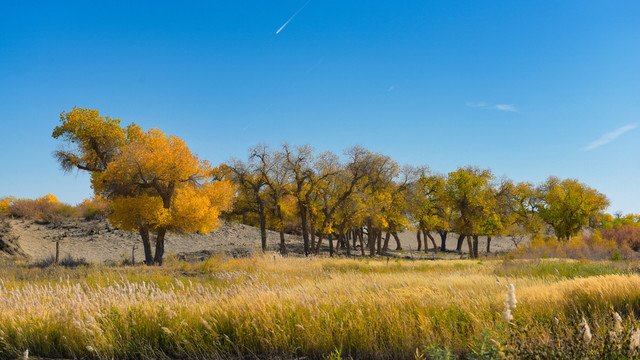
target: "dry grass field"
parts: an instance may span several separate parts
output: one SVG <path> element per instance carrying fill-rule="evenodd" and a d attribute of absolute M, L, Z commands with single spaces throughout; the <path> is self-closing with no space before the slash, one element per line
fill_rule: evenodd
<path fill-rule="evenodd" d="M 246 258 L 213 257 L 203 262 L 184 262 L 170 257 L 163 267 L 89 265 L 74 268 L 56 267 L 41 268 L 13 262 L 3 264 L 0 285 L 0 358 L 19 358 L 28 348 L 30 356 L 53 358 L 139 359 L 144 358 L 326 358 L 385 359 L 592 358 L 630 358 L 638 356 L 637 347 L 640 307 L 640 278 L 633 263 L 623 262 L 492 260 L 477 261 L 463 260 L 348 259 L 284 257 L 270 253 Z M 509 284 L 513 284 L 516 293 L 506 302 Z M 506 305 L 513 318 L 505 317 Z"/>

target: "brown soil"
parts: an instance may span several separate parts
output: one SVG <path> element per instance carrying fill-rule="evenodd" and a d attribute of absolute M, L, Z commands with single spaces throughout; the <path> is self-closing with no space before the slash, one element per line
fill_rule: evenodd
<path fill-rule="evenodd" d="M 18 242 L 19 238 L 13 230 L 9 221 L 3 217 L 0 217 L 0 258 L 26 257 L 26 255 L 20 246 Z"/>
<path fill-rule="evenodd" d="M 59 241 L 61 258 L 68 256 L 75 258 L 81 258 L 93 263 L 117 263 L 131 260 L 132 252 L 134 248 L 136 262 L 141 262 L 143 258 L 141 242 L 138 233 L 115 229 L 105 220 L 72 220 L 58 225 L 37 223 L 23 220 L 9 220 L 14 235 L 19 237 L 18 243 L 28 257 L 35 261 L 48 258 L 55 254 L 55 242 Z M 247 256 L 260 251 L 260 233 L 258 228 L 235 223 L 227 224 L 208 234 L 167 234 L 165 249 L 165 255 L 174 255 L 180 258 L 193 258 L 200 259 L 219 254 L 231 256 Z M 387 255 L 418 258 L 455 258 L 466 257 L 467 247 L 465 242 L 462 253 L 450 252 L 445 253 L 417 252 L 417 244 L 415 232 L 406 232 L 400 234 L 403 251 L 395 251 L 396 245 L 392 237 Z M 292 255 L 303 255 L 303 242 L 300 236 L 286 235 L 287 248 Z M 493 238 L 492 243 L 492 254 L 508 252 L 515 245 L 507 238 Z M 268 251 L 278 251 L 279 236 L 278 232 L 268 231 Z M 447 240 L 447 250 L 455 250 L 457 239 L 456 234 L 450 234 Z M 479 248 L 483 254 L 486 249 L 486 238 L 481 236 Z M 324 240 L 322 254 L 328 254 L 328 241 Z M 434 236 L 439 246 L 439 236 Z M 351 253 L 361 254 L 359 249 Z"/>

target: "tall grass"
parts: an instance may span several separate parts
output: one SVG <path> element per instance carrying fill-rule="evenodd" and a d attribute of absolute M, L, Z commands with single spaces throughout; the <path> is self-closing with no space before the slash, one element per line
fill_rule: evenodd
<path fill-rule="evenodd" d="M 282 258 L 276 254 L 242 259 L 215 258 L 202 263 L 184 263 L 169 258 L 165 267 L 125 267 L 33 268 L 12 264 L 4 265 L 0 289 L 0 358 L 17 358 L 28 348 L 31 355 L 56 358 L 148 358 L 167 357 L 212 358 L 304 356 L 314 358 L 338 354 L 344 357 L 365 358 L 409 358 L 444 353 L 470 358 L 482 355 L 515 357 L 543 344 L 551 336 L 548 327 L 556 320 L 566 334 L 573 334 L 583 316 L 590 323 L 594 344 L 602 343 L 606 329 L 613 328 L 612 311 L 619 311 L 628 339 L 640 307 L 640 277 L 634 273 L 630 264 L 617 263 L 618 274 L 584 277 L 577 274 L 562 276 L 561 271 L 569 267 L 558 265 L 558 276 L 532 276 L 541 263 L 525 261 L 507 264 L 503 262 L 435 261 L 426 262 L 331 259 L 323 258 Z M 502 318 L 505 296 L 509 282 L 516 288 L 518 305 L 512 311 L 513 320 L 507 324 Z M 595 267 L 608 267 L 611 263 L 591 263 Z"/>

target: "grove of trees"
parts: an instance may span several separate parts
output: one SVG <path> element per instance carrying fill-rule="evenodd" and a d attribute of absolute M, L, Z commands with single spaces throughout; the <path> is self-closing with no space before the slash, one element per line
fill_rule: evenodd
<path fill-rule="evenodd" d="M 358 146 L 347 149 L 342 159 L 332 152 L 315 153 L 309 145 L 298 146 L 284 145 L 272 150 L 264 144 L 251 148 L 247 161 L 233 160 L 220 169 L 237 187 L 237 199 L 229 217 L 261 228 L 262 248 L 267 249 L 267 228 L 280 231 L 280 252 L 286 253 L 284 231 L 300 232 L 303 238 L 305 255 L 319 253 L 323 241 L 327 240 L 330 255 L 342 250 L 349 256 L 359 245 L 361 256 L 382 254 L 388 249 L 391 238 L 395 240 L 397 249 L 402 249 L 397 232 L 416 229 L 418 250 L 446 251 L 446 239 L 449 233 L 459 234 L 456 250 L 461 250 L 466 240 L 471 258 L 479 257 L 479 236 L 487 236 L 487 252 L 490 252 L 491 237 L 503 235 L 521 236 L 526 234 L 536 236 L 551 229 L 559 240 L 565 240 L 577 234 L 585 227 L 600 225 L 605 217 L 604 211 L 610 203 L 603 194 L 573 179 L 562 180 L 552 176 L 538 186 L 528 183 L 515 183 L 509 179 L 496 177 L 490 170 L 469 166 L 460 168 L 447 174 L 439 174 L 426 167 L 401 166 L 388 156 L 370 151 Z M 440 237 L 439 247 L 433 234 Z"/>
<path fill-rule="evenodd" d="M 219 216 L 260 227 L 262 250 L 267 250 L 267 228 L 279 232 L 279 251 L 287 254 L 286 232 L 301 233 L 305 255 L 317 254 L 327 240 L 330 256 L 340 251 L 350 255 L 359 248 L 361 256 L 385 254 L 393 237 L 396 249 L 402 249 L 398 232 L 415 229 L 419 251 L 447 251 L 446 240 L 450 232 L 458 235 L 456 250 L 460 251 L 466 242 L 471 258 L 479 257 L 479 236 L 487 236 L 486 252 L 490 252 L 491 238 L 502 235 L 521 236 L 525 234 L 536 236 L 551 229 L 559 240 L 565 240 L 579 233 L 582 228 L 612 221 L 603 214 L 609 202 L 603 194 L 575 180 L 550 177 L 542 184 L 516 183 L 506 178 L 498 178 L 488 169 L 466 166 L 443 175 L 426 167 L 402 166 L 388 156 L 356 146 L 346 149 L 342 157 L 330 152 L 317 153 L 310 145 L 295 146 L 284 144 L 274 150 L 263 144 L 252 148 L 246 161 L 236 160 L 214 167 L 191 152 L 182 139 L 168 135 L 157 129 L 143 130 L 134 123 L 122 128 L 120 120 L 101 116 L 97 110 L 76 108 L 60 115 L 61 124 L 54 129 L 52 136 L 67 145 L 54 152 L 64 171 L 77 169 L 89 172 L 95 197 L 108 202 L 110 220 L 114 226 L 139 233 L 143 244 L 146 264 L 162 264 L 166 232 L 208 232 L 216 227 Z"/>

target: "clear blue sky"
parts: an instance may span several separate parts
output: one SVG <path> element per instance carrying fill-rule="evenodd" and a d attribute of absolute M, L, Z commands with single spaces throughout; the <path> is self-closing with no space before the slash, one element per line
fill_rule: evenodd
<path fill-rule="evenodd" d="M 59 144 L 50 137 L 62 111 L 78 106 L 97 109 L 103 114 L 182 137 L 199 156 L 218 164 L 233 157 L 246 158 L 248 148 L 262 142 L 275 146 L 286 140 L 293 144 L 309 143 L 320 150 L 340 151 L 356 143 L 391 156 L 400 163 L 426 164 L 443 173 L 465 165 L 483 166 L 517 181 L 540 182 L 550 175 L 576 178 L 606 194 L 613 204 L 608 211 L 640 212 L 640 90 L 640 1 L 360 1 L 326 0 L 166 2 L 61 2 L 0 0 L 0 101 L 1 145 L 0 195 L 36 198 L 51 192 L 64 202 L 76 203 L 92 194 L 86 174 L 63 174 L 51 154 Z"/>

